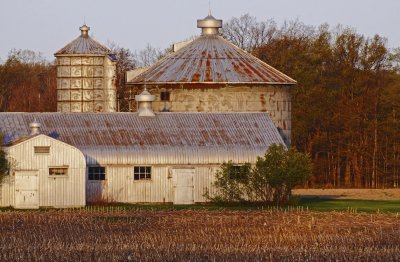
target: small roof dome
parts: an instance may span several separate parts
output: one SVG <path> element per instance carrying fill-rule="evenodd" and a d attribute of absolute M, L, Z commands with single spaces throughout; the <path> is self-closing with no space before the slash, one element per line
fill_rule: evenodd
<path fill-rule="evenodd" d="M 152 109 L 152 102 L 155 101 L 156 97 L 155 96 L 150 94 L 145 87 L 144 91 L 139 95 L 136 95 L 135 98 L 138 104 L 138 115 L 142 117 L 154 117 L 155 115 Z"/>
<path fill-rule="evenodd" d="M 29 124 L 29 126 L 31 129 L 31 135 L 35 135 L 40 134 L 40 130 L 39 132 L 41 125 L 41 124 L 34 119 L 34 121 Z"/>
<path fill-rule="evenodd" d="M 90 27 L 89 27 L 85 24 L 79 28 L 81 32 L 81 36 L 86 37 L 88 36 L 88 32 L 90 29 Z"/>
<path fill-rule="evenodd" d="M 218 35 L 219 33 L 219 28 L 222 28 L 222 20 L 217 19 L 212 16 L 211 13 L 208 16 L 203 19 L 199 20 L 197 20 L 197 27 L 202 29 L 202 35 Z"/>
<path fill-rule="evenodd" d="M 29 127 L 32 128 L 40 128 L 41 126 L 41 124 L 40 123 L 36 121 L 36 119 L 31 123 L 30 122 Z"/>
<path fill-rule="evenodd" d="M 155 96 L 150 94 L 147 90 L 146 87 L 143 92 L 140 94 L 135 96 L 135 100 L 139 102 L 151 102 L 155 101 L 156 97 Z"/>

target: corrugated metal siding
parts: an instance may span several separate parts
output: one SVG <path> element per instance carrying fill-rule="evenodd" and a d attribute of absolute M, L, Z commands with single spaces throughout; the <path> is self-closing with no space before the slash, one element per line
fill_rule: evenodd
<path fill-rule="evenodd" d="M 194 182 L 194 201 L 197 202 L 205 202 L 208 200 L 203 196 L 206 192 L 207 189 L 210 195 L 216 194 L 215 193 L 215 188 L 212 184 L 215 180 L 215 174 L 219 167 L 220 166 L 205 166 L 203 167 L 196 167 L 195 171 Z"/>
<path fill-rule="evenodd" d="M 39 135 L 11 147 L 7 148 L 8 156 L 11 161 L 12 170 L 38 170 L 39 180 L 39 206 L 64 207 L 85 206 L 85 173 L 86 165 L 84 156 L 78 149 L 44 135 Z M 2 197 L 0 201 L 2 206 L 14 206 L 14 178 L 12 174 L 3 183 Z M 49 177 L 49 167 L 59 167 L 62 166 L 68 166 L 68 177 Z M 50 154 L 34 154 L 34 146 L 50 146 Z"/>
<path fill-rule="evenodd" d="M 64 55 L 77 54 L 81 54 L 102 55 L 106 55 L 110 54 L 111 50 L 101 44 L 92 38 L 88 36 L 85 37 L 81 35 L 59 50 L 53 55 L 57 56 Z"/>
<path fill-rule="evenodd" d="M 174 202 L 174 189 L 172 175 L 172 169 L 177 168 L 195 168 L 194 185 L 194 202 L 206 202 L 204 195 L 208 187 L 210 194 L 215 194 L 215 189 L 212 185 L 215 179 L 215 173 L 220 166 L 181 166 L 152 166 L 152 179 L 148 181 L 134 181 L 133 176 L 134 166 L 107 166 L 106 171 L 106 181 L 88 181 L 87 186 L 87 202 L 94 202 L 98 201 L 109 202 L 138 203 L 156 202 L 161 203 L 165 202 L 170 203 Z"/>
<path fill-rule="evenodd" d="M 296 84 L 296 81 L 274 68 L 236 46 L 219 36 L 211 36 L 201 36 L 175 53 L 173 53 L 159 61 L 147 70 L 130 81 L 129 84 L 142 84 L 145 82 L 151 84 L 186 83 L 224 83 L 273 84 Z"/>
<path fill-rule="evenodd" d="M 5 135 L 6 140 L 10 141 L 29 134 L 29 124 L 35 119 L 42 125 L 41 132 L 78 148 L 84 153 L 88 164 L 116 164 L 120 165 L 139 164 L 217 164 L 230 160 L 237 162 L 252 162 L 258 155 L 263 154 L 272 143 L 280 144 L 284 143 L 277 129 L 269 117 L 267 113 L 159 113 L 150 118 L 140 117 L 135 113 L 0 113 L 0 129 Z"/>
<path fill-rule="evenodd" d="M 1 192 L 0 206 L 6 207 L 9 206 L 13 206 L 14 202 L 14 186 L 13 188 L 15 177 L 13 176 L 9 176 L 5 177 L 1 185 L 0 184 Z"/>
<path fill-rule="evenodd" d="M 106 171 L 106 180 L 101 182 L 97 181 L 88 181 L 87 186 L 87 198 L 88 202 L 102 201 L 113 202 L 135 203 L 154 202 L 172 202 L 172 196 L 171 192 L 172 188 L 172 182 L 168 177 L 169 167 L 160 167 L 152 166 L 152 180 L 137 181 L 133 179 L 133 174 L 134 166 L 107 166 Z"/>

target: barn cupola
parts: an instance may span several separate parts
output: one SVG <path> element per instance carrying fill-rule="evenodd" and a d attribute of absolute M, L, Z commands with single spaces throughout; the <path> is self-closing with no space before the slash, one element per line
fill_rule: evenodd
<path fill-rule="evenodd" d="M 209 15 L 203 19 L 199 20 L 197 20 L 197 27 L 202 29 L 202 35 L 219 35 L 219 28 L 222 28 L 222 20 L 219 20 L 215 18 L 211 15 L 211 12 L 209 12 Z"/>
<path fill-rule="evenodd" d="M 36 121 L 36 119 L 31 123 L 30 122 L 29 126 L 31 130 L 31 134 L 30 134 L 31 136 L 40 134 L 40 129 L 41 125 L 40 123 Z"/>
<path fill-rule="evenodd" d="M 88 37 L 88 32 L 90 29 L 90 27 L 89 27 L 85 24 L 79 28 L 81 32 L 81 36 L 84 37 Z"/>
<path fill-rule="evenodd" d="M 155 115 L 152 108 L 152 102 L 155 101 L 156 97 L 148 92 L 146 86 L 141 94 L 135 96 L 135 100 L 137 101 L 138 115 L 142 117 L 154 117 Z"/>

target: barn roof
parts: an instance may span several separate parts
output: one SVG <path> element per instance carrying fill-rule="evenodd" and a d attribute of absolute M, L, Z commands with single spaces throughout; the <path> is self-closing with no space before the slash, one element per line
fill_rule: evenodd
<path fill-rule="evenodd" d="M 148 69 L 131 80 L 128 84 L 144 84 L 145 82 L 151 84 L 211 84 L 215 83 L 222 84 L 280 84 L 289 85 L 296 84 L 296 81 L 242 49 L 229 42 L 219 35 L 218 30 L 222 25 L 222 20 L 218 20 L 210 15 L 202 20 L 198 20 L 198 27 L 202 29 L 202 35 L 176 52 L 170 54 L 157 62 Z"/>
<path fill-rule="evenodd" d="M 98 42 L 89 36 L 88 32 L 91 28 L 84 25 L 80 27 L 81 35 L 56 52 L 54 55 L 56 56 L 69 55 L 87 54 L 94 55 L 106 55 L 110 54 L 111 50 Z"/>
<path fill-rule="evenodd" d="M 5 139 L 4 144 L 30 134 L 29 124 L 36 119 L 41 125 L 41 133 L 45 134 L 78 148 L 86 155 L 88 162 L 95 161 L 114 164 L 145 163 L 165 163 L 170 162 L 172 157 L 176 163 L 193 163 L 201 161 L 219 163 L 223 161 L 245 159 L 239 162 L 248 161 L 256 156 L 264 153 L 268 146 L 274 143 L 284 144 L 280 134 L 267 113 L 157 113 L 155 117 L 139 117 L 137 113 L 0 113 L 0 131 L 4 133 Z"/>

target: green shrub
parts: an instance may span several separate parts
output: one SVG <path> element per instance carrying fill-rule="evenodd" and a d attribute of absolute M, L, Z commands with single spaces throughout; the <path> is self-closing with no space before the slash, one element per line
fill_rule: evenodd
<path fill-rule="evenodd" d="M 216 173 L 216 179 L 213 185 L 218 189 L 218 193 L 214 196 L 210 196 L 209 192 L 210 191 L 206 190 L 205 197 L 214 202 L 224 203 L 229 202 L 241 202 L 245 201 L 246 192 L 251 168 L 250 164 L 247 163 L 243 165 L 235 165 L 231 160 L 227 163 L 223 163 L 220 168 Z"/>
<path fill-rule="evenodd" d="M 4 151 L 2 146 L 3 138 L 1 134 L 0 135 L 0 183 L 1 183 L 4 177 L 8 174 L 9 168 L 9 164 L 6 156 L 6 152 Z"/>
<path fill-rule="evenodd" d="M 294 186 L 303 184 L 312 174 L 312 164 L 309 156 L 299 152 L 294 148 L 287 149 L 282 145 L 272 144 L 263 157 L 258 157 L 255 166 L 251 169 L 251 165 L 247 163 L 241 166 L 235 165 L 232 161 L 222 164 L 220 169 L 216 174 L 216 179 L 213 185 L 217 188 L 218 193 L 211 197 L 208 190 L 205 195 L 208 199 L 214 202 L 231 202 L 260 201 L 267 204 L 273 203 L 276 204 L 283 204 L 288 201 Z"/>

